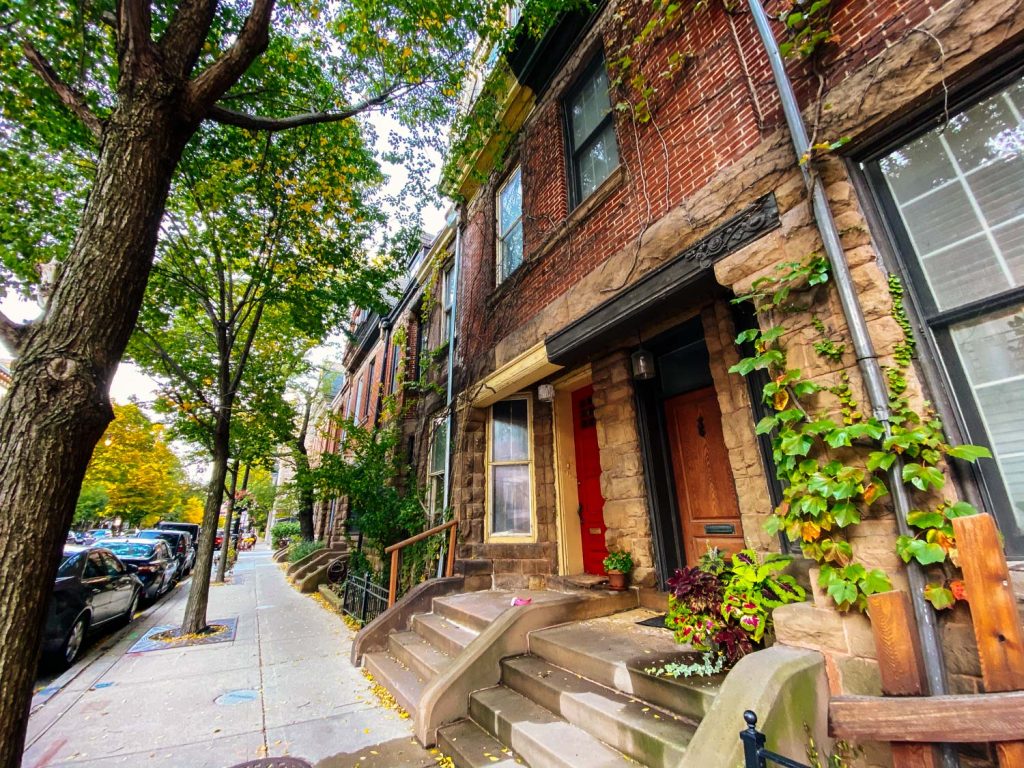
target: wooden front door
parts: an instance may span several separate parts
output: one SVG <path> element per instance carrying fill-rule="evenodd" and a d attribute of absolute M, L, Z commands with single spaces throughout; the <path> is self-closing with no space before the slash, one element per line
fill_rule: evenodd
<path fill-rule="evenodd" d="M 600 485 L 601 469 L 593 402 L 593 387 L 589 385 L 572 392 L 573 429 L 582 549 L 582 556 L 585 574 L 604 574 L 602 561 L 608 554 L 605 538 L 606 528 L 603 515 L 604 501 Z"/>
<path fill-rule="evenodd" d="M 677 500 L 687 564 L 694 567 L 708 547 L 716 547 L 725 552 L 734 553 L 742 549 L 744 543 L 736 493 L 722 431 L 722 418 L 714 387 L 706 387 L 665 400 L 665 411 Z"/>

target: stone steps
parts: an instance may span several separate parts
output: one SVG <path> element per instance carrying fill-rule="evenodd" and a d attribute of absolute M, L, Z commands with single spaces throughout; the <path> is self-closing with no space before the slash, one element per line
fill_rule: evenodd
<path fill-rule="evenodd" d="M 464 719 L 439 729 L 437 746 L 441 753 L 450 758 L 458 768 L 521 768 L 522 763 L 515 759 L 514 754 L 472 720 Z"/>
<path fill-rule="evenodd" d="M 530 652 L 555 666 L 569 670 L 604 686 L 697 721 L 703 718 L 714 702 L 723 675 L 706 678 L 672 678 L 647 674 L 644 670 L 673 661 L 694 661 L 694 654 L 680 649 L 666 630 L 654 630 L 662 634 L 638 633 L 635 628 L 597 619 L 533 632 L 530 638 Z"/>
<path fill-rule="evenodd" d="M 697 723 L 677 717 L 669 712 L 591 681 L 573 672 L 554 666 L 535 656 L 527 655 L 504 660 L 502 664 L 502 681 L 504 685 L 519 693 L 640 763 L 653 768 L 669 768 L 679 764 L 696 729 Z"/>
<path fill-rule="evenodd" d="M 530 699 L 503 685 L 474 692 L 470 698 L 470 716 L 474 721 L 521 757 L 530 768 L 627 768 L 636 765 L 626 757 L 583 730 L 569 723 Z"/>
<path fill-rule="evenodd" d="M 451 656 L 443 652 L 416 633 L 411 631 L 391 633 L 388 638 L 388 650 L 391 656 L 426 680 L 432 679 L 452 664 L 453 660 Z"/>
<path fill-rule="evenodd" d="M 390 692 L 401 707 L 408 712 L 411 718 L 415 719 L 420 699 L 428 681 L 409 668 L 404 666 L 388 653 L 382 652 L 367 653 L 363 660 L 365 669 L 373 676 L 377 683 L 384 686 Z"/>
<path fill-rule="evenodd" d="M 477 633 L 458 625 L 435 613 L 414 615 L 411 624 L 412 630 L 443 652 L 452 655 L 458 654 L 476 637 Z"/>

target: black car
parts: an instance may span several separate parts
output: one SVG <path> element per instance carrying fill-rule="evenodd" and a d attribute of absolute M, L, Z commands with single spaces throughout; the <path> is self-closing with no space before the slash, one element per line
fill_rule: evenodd
<path fill-rule="evenodd" d="M 134 572 L 143 585 L 144 595 L 147 599 L 155 599 L 170 590 L 176 582 L 178 575 L 178 561 L 167 543 L 161 539 L 116 539 L 104 542 L 104 547 L 113 552 L 128 568 Z"/>
<path fill-rule="evenodd" d="M 132 538 L 154 540 L 159 539 L 167 542 L 178 562 L 178 578 L 182 578 L 192 571 L 197 553 L 189 533 L 181 531 L 158 529 L 146 529 L 136 533 Z"/>
<path fill-rule="evenodd" d="M 197 524 L 172 521 L 161 521 L 154 527 L 157 529 L 175 531 L 184 531 L 190 534 L 193 547 L 198 549 L 201 530 L 201 526 Z"/>
<path fill-rule="evenodd" d="M 127 622 L 131 620 L 142 594 L 142 586 L 138 578 L 110 551 L 104 547 L 65 546 L 49 606 L 43 639 L 44 652 L 55 655 L 68 666 L 78 657 L 87 633 L 120 620 Z"/>

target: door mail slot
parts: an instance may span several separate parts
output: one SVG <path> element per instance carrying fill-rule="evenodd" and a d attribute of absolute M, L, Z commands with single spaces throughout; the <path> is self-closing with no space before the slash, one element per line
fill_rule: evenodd
<path fill-rule="evenodd" d="M 735 526 L 732 524 L 726 524 L 710 524 L 704 525 L 704 529 L 705 535 L 731 535 L 735 534 Z"/>

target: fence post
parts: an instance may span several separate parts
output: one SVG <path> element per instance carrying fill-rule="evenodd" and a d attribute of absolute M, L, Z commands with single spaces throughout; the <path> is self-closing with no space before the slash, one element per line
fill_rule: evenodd
<path fill-rule="evenodd" d="M 758 731 L 756 727 L 757 721 L 757 716 L 752 710 L 746 710 L 743 715 L 747 728 L 740 732 L 740 738 L 743 743 L 744 753 L 744 768 L 766 768 L 766 762 L 761 753 L 766 741 L 766 736 Z"/>
<path fill-rule="evenodd" d="M 365 624 L 367 604 L 369 593 L 369 575 L 364 573 L 363 577 L 361 605 L 360 610 L 360 622 Z"/>
<path fill-rule="evenodd" d="M 1004 553 L 993 518 L 985 513 L 957 518 L 952 521 L 978 648 L 985 691 L 989 693 L 1024 690 L 1024 635 Z M 1017 768 L 1024 765 L 1024 742 L 997 742 L 996 750 L 1002 768 Z"/>

